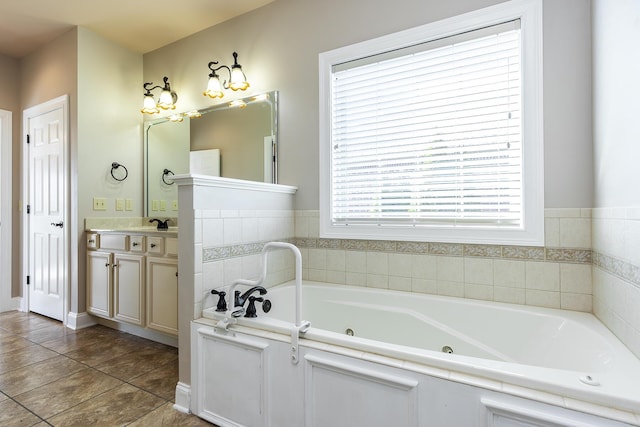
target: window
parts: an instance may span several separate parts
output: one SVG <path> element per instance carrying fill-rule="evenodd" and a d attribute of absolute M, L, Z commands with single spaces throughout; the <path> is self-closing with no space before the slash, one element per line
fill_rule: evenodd
<path fill-rule="evenodd" d="M 331 237 L 541 245 L 543 232 L 542 165 L 539 31 L 534 24 L 539 17 L 538 2 L 527 1 L 508 3 L 360 44 L 321 54 L 321 237 Z"/>

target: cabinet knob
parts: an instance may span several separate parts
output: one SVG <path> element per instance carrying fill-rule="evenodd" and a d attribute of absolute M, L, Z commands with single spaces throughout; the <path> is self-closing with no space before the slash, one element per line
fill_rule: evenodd
<path fill-rule="evenodd" d="M 109 267 L 109 265 L 111 264 L 107 263 L 106 262 L 105 267 Z"/>
<path fill-rule="evenodd" d="M 157 245 L 155 243 L 151 243 L 150 246 L 151 248 L 155 248 Z"/>
<path fill-rule="evenodd" d="M 94 242 L 95 244 L 95 240 L 93 239 L 89 239 L 88 242 L 89 243 L 93 244 Z"/>
<path fill-rule="evenodd" d="M 137 242 L 133 242 L 132 245 L 134 247 L 139 246 L 139 243 Z"/>

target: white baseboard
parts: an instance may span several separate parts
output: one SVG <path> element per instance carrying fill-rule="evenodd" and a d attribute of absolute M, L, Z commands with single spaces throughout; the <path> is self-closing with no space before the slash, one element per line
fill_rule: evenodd
<path fill-rule="evenodd" d="M 22 298 L 18 297 L 14 298 L 10 298 L 5 301 L 0 302 L 0 312 L 11 311 L 17 310 L 22 312 L 21 307 L 21 302 Z"/>
<path fill-rule="evenodd" d="M 107 319 L 98 317 L 94 317 L 94 320 L 99 324 L 121 331 L 167 345 L 178 348 L 178 338 L 174 336 L 171 336 L 145 328 L 134 325 L 126 324 L 128 323 L 114 321 Z"/>
<path fill-rule="evenodd" d="M 85 312 L 79 313 L 69 312 L 67 317 L 67 321 L 66 326 L 70 328 L 75 330 L 84 328 L 92 326 L 98 323 L 94 320 L 91 316 Z"/>
<path fill-rule="evenodd" d="M 173 406 L 173 408 L 180 412 L 185 413 L 190 413 L 190 385 L 178 382 L 176 386 L 175 399 L 175 403 Z"/>

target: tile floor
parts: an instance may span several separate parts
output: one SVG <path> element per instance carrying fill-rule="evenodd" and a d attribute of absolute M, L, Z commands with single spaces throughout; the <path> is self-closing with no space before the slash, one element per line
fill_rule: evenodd
<path fill-rule="evenodd" d="M 42 316 L 13 311 L 0 314 L 0 426 L 135 426 L 212 426 L 194 415 L 183 414 L 173 409 L 174 392 L 178 377 L 177 349 L 125 333 L 99 326 L 74 331 L 64 327 L 58 322 Z"/>

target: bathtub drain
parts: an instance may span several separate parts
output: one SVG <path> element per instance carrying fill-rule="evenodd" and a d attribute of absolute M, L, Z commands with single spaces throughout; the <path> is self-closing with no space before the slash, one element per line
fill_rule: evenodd
<path fill-rule="evenodd" d="M 354 336 L 354 332 L 351 328 L 347 328 L 345 331 L 345 334 L 349 336 Z"/>
<path fill-rule="evenodd" d="M 451 354 L 454 352 L 452 348 L 453 347 L 447 346 L 443 346 L 442 348 L 442 352 L 448 353 Z"/>

